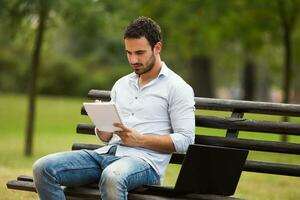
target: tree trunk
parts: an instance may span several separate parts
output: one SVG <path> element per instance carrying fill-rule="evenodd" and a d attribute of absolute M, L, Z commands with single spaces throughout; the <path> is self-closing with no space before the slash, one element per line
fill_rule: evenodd
<path fill-rule="evenodd" d="M 193 57 L 190 62 L 190 76 L 189 81 L 194 90 L 195 96 L 206 97 L 214 97 L 215 95 L 213 80 L 213 75 L 211 62 L 210 58 L 206 57 Z"/>
<path fill-rule="evenodd" d="M 283 103 L 289 103 L 290 101 L 290 94 L 291 78 L 291 61 L 292 57 L 291 38 L 291 34 L 290 29 L 289 27 L 285 27 L 284 30 L 284 52 L 284 72 L 283 87 L 282 89 L 284 93 L 283 96 Z"/>
<path fill-rule="evenodd" d="M 246 100 L 253 101 L 255 97 L 255 93 L 256 73 L 255 66 L 251 60 L 247 59 L 245 65 L 243 72 L 242 88 L 243 94 L 243 98 L 241 99 Z"/>
<path fill-rule="evenodd" d="M 290 18 L 289 20 L 288 15 L 288 14 L 285 9 L 285 2 L 283 1 L 278 1 L 279 14 L 280 16 L 283 34 L 284 52 L 284 69 L 283 74 L 284 72 L 282 89 L 283 93 L 283 98 L 282 102 L 285 103 L 289 103 L 290 101 L 290 93 L 291 81 L 292 77 L 291 76 L 292 46 L 291 40 L 292 36 L 292 31 L 293 23 L 295 19 Z M 287 135 L 282 135 L 281 141 L 285 142 L 288 140 Z M 283 116 L 283 121 L 287 121 L 289 120 L 287 116 Z"/>
<path fill-rule="evenodd" d="M 46 21 L 48 12 L 47 7 L 40 3 L 39 15 L 39 19 L 38 28 L 37 26 L 35 41 L 34 46 L 32 54 L 31 67 L 31 75 L 29 83 L 29 107 L 27 116 L 27 120 L 25 144 L 25 156 L 29 156 L 32 154 L 33 144 L 34 125 L 35 117 L 35 108 L 37 85 L 38 74 L 40 62 L 40 57 L 43 40 L 43 36 L 45 29 Z"/>
<path fill-rule="evenodd" d="M 289 103 L 290 101 L 290 96 L 291 76 L 291 57 L 292 53 L 291 42 L 291 35 L 290 28 L 288 27 L 284 27 L 284 33 L 283 37 L 284 41 L 284 70 L 283 89 L 282 87 L 283 93 L 283 103 Z M 281 141 L 285 142 L 288 140 L 287 135 L 282 135 Z M 284 122 L 286 122 L 289 120 L 287 116 L 284 116 L 283 119 Z"/>
<path fill-rule="evenodd" d="M 257 82 L 256 89 L 257 91 L 255 100 L 267 102 L 270 102 L 271 100 L 271 83 L 270 76 L 268 71 L 269 70 L 264 67 L 260 67 L 256 69 L 258 70 L 256 74 L 257 76 Z"/>

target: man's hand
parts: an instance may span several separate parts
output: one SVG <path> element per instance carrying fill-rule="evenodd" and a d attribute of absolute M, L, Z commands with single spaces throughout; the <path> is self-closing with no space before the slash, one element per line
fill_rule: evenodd
<path fill-rule="evenodd" d="M 141 147 L 158 151 L 165 153 L 171 153 L 175 151 L 175 148 L 173 143 L 169 134 L 164 135 L 150 134 L 142 134 L 135 130 L 127 127 L 122 124 L 118 123 L 116 123 L 113 125 L 123 130 L 114 132 L 116 134 L 121 138 L 123 144 L 128 146 L 137 147 Z"/>
<path fill-rule="evenodd" d="M 120 123 L 114 123 L 114 126 L 119 128 L 123 130 L 119 131 L 115 131 L 114 133 L 120 137 L 122 141 L 123 144 L 129 146 L 138 146 L 142 147 L 143 145 L 143 135 L 138 132 L 135 130 L 131 128 L 129 128 Z"/>
<path fill-rule="evenodd" d="M 103 142 L 107 142 L 111 139 L 112 135 L 112 132 L 110 132 L 100 131 L 100 130 L 96 128 L 96 132 L 98 136 Z"/>

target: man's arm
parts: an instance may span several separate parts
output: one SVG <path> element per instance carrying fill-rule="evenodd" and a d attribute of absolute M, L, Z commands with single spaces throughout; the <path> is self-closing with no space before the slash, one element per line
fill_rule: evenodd
<path fill-rule="evenodd" d="M 175 86 L 170 90 L 169 97 L 169 107 L 168 111 L 170 115 L 170 120 L 173 132 L 170 136 L 174 144 L 176 151 L 177 152 L 181 153 L 185 152 L 190 144 L 194 143 L 195 135 L 195 109 L 194 105 L 195 105 L 193 89 L 185 83 L 180 83 Z"/>
<path fill-rule="evenodd" d="M 170 135 L 162 135 L 146 134 L 142 134 L 133 129 L 127 127 L 122 124 L 116 122 L 115 126 L 120 128 L 123 130 L 121 131 L 116 131 L 115 134 L 117 134 L 121 139 L 123 144 L 128 146 L 132 146 L 141 147 L 166 153 L 170 153 L 175 152 L 175 147 L 171 138 Z"/>

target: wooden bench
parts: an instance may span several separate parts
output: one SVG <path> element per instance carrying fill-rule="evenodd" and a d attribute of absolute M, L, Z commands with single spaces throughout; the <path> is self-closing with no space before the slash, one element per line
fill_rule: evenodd
<path fill-rule="evenodd" d="M 300 155 L 300 143 L 282 142 L 265 140 L 238 138 L 240 131 L 247 131 L 249 135 L 254 132 L 279 134 L 300 136 L 300 123 L 273 121 L 258 120 L 245 118 L 243 114 L 253 113 L 257 114 L 267 115 L 293 117 L 300 117 L 300 105 L 288 104 L 231 100 L 195 97 L 196 107 L 198 110 L 196 113 L 196 120 L 197 132 L 195 143 L 200 144 L 231 147 L 263 152 Z M 276 163 L 261 161 L 247 160 L 242 171 L 300 177 L 300 165 L 288 163 Z M 140 188 L 129 192 L 128 199 L 151 199 L 155 200 L 164 199 L 217 199 L 224 200 L 237 198 L 214 195 L 207 195 L 193 194 L 176 196 L 151 193 L 151 192 L 144 188 Z M 64 190 L 68 199 L 99 199 L 99 193 L 97 184 L 94 184 L 85 186 L 73 188 L 66 187 Z M 10 189 L 22 190 L 36 192 L 32 177 L 26 176 L 19 176 L 16 180 L 12 180 L 7 183 L 7 187 Z M 88 96 L 91 100 L 99 99 L 103 101 L 110 101 L 110 91 L 90 90 Z M 94 125 L 86 124 L 77 124 L 77 133 L 94 135 Z M 95 149 L 100 147 L 100 145 L 76 143 L 72 145 L 72 150 L 87 149 Z M 173 153 L 170 163 L 181 164 L 184 157 L 184 154 Z M 216 116 L 214 112 L 210 115 L 202 115 L 203 110 L 208 110 L 223 111 L 224 116 Z M 81 108 L 81 114 L 86 115 L 84 108 Z M 220 133 L 217 129 L 224 129 L 224 134 Z M 201 130 L 204 128 L 213 128 L 212 130 L 208 129 Z M 215 132 L 214 136 L 210 132 Z"/>

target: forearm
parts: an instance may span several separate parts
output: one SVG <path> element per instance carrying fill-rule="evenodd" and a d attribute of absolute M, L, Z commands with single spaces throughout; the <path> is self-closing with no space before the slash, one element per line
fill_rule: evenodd
<path fill-rule="evenodd" d="M 171 153 L 176 151 L 175 148 L 175 147 L 171 138 L 169 135 L 159 135 L 147 134 L 143 134 L 141 138 L 139 144 L 139 146 L 145 148 L 153 150 L 158 151 L 165 153 Z"/>
<path fill-rule="evenodd" d="M 121 131 L 116 131 L 115 134 L 119 136 L 121 138 L 121 142 L 125 145 L 135 147 L 141 147 L 157 151 L 164 153 L 171 153 L 176 151 L 173 141 L 169 134 L 165 135 L 151 134 L 143 134 L 136 131 L 135 129 L 129 128 L 120 123 L 116 123 L 113 125 L 123 130 Z"/>

